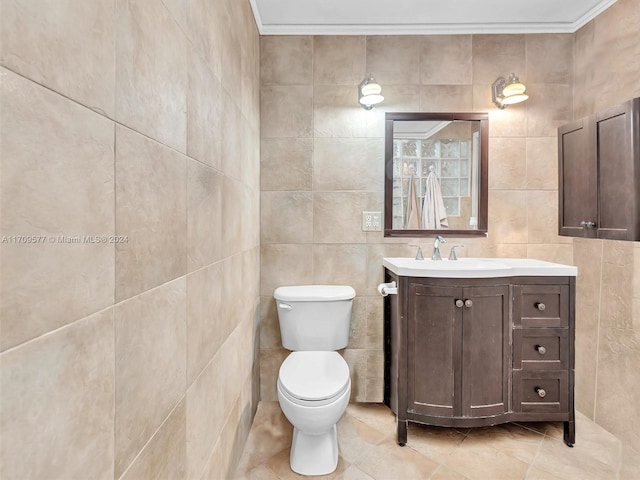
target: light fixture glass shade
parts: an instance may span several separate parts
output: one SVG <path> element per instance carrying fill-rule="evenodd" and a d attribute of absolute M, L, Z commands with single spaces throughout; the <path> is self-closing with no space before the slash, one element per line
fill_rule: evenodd
<path fill-rule="evenodd" d="M 368 95 L 364 96 L 359 99 L 360 104 L 365 105 L 375 105 L 381 103 L 384 99 L 385 98 L 381 95 L 377 94 L 373 95 Z"/>
<path fill-rule="evenodd" d="M 380 85 L 374 82 L 370 83 L 366 83 L 361 89 L 361 92 L 363 96 L 375 95 L 379 95 L 381 93 L 381 89 Z"/>
<path fill-rule="evenodd" d="M 363 80 L 358 87 L 358 100 L 362 107 L 368 110 L 372 109 L 373 106 L 382 102 L 384 98 L 381 94 L 381 87 L 375 80 L 370 73 L 368 77 Z"/>
<path fill-rule="evenodd" d="M 504 88 L 503 90 L 503 94 L 506 98 L 507 97 L 514 95 L 519 95 L 524 93 L 526 89 L 525 85 L 521 84 L 523 83 L 518 82 L 518 83 L 507 84 Z"/>
<path fill-rule="evenodd" d="M 525 101 L 529 98 L 529 96 L 525 94 L 515 94 L 513 95 L 506 96 L 502 99 L 501 103 L 504 105 L 510 105 L 518 103 Z"/>

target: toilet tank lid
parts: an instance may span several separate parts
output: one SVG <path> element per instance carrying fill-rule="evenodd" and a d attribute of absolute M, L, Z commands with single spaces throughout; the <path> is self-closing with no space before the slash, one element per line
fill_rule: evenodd
<path fill-rule="evenodd" d="M 343 285 L 302 285 L 298 286 L 288 286 L 278 287 L 274 293 L 274 298 L 278 300 L 287 301 L 329 301 L 348 300 L 352 299 L 356 296 L 356 292 L 352 287 Z"/>

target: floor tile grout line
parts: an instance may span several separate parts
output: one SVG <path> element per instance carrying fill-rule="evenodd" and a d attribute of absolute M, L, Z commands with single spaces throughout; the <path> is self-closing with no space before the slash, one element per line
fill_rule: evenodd
<path fill-rule="evenodd" d="M 618 463 L 616 471 L 616 480 L 622 480 L 621 477 L 621 471 L 623 462 L 624 454 L 624 445 L 622 441 L 620 441 L 619 445 L 618 449 L 619 447 Z"/>
<path fill-rule="evenodd" d="M 540 439 L 539 444 L 536 453 L 529 465 L 524 477 L 524 480 L 526 480 L 535 464 L 537 459 L 540 454 L 541 453 L 544 442 L 546 436 L 544 436 Z"/>
<path fill-rule="evenodd" d="M 594 422 L 597 422 L 598 390 L 599 364 L 600 358 L 600 350 L 602 310 L 603 281 L 604 267 L 604 241 L 601 241 L 599 286 L 598 295 L 598 312 L 596 340 L 595 365 L 594 391 L 593 394 L 593 409 L 592 413 Z"/>
<path fill-rule="evenodd" d="M 417 452 L 426 458 L 433 461 L 439 465 L 431 474 L 429 478 L 432 478 L 440 469 L 448 467 L 447 462 L 460 447 L 468 435 L 468 433 L 464 433 L 457 429 L 453 429 L 457 432 L 460 433 L 463 437 L 455 446 L 454 448 L 450 450 L 443 461 L 434 458 L 426 455 L 420 452 Z M 455 473 L 468 480 L 468 477 L 456 471 Z"/>
<path fill-rule="evenodd" d="M 532 427 L 527 425 L 527 422 L 515 422 L 512 424 L 520 426 L 522 428 L 535 433 L 543 437 L 548 436 L 550 436 Z"/>

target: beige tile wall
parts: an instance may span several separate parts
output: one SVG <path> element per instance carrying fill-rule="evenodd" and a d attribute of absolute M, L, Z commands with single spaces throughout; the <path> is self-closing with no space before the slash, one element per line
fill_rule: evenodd
<path fill-rule="evenodd" d="M 577 290 L 577 317 L 579 322 L 577 331 L 576 402 L 580 410 L 608 430 L 629 443 L 637 456 L 640 451 L 640 403 L 636 400 L 640 394 L 640 377 L 637 372 L 640 364 L 640 242 L 625 242 L 590 240 L 576 240 L 574 244 L 575 262 L 581 274 Z M 629 99 L 640 96 L 640 9 L 636 0 L 620 0 L 582 28 L 576 33 L 575 60 L 574 117 L 580 118 Z"/>
<path fill-rule="evenodd" d="M 361 211 L 383 209 L 384 111 L 481 111 L 490 113 L 489 237 L 485 239 L 456 239 L 449 242 L 467 245 L 458 252 L 465 256 L 499 256 L 532 257 L 568 263 L 573 259 L 571 240 L 557 237 L 557 166 L 556 127 L 572 119 L 573 56 L 574 36 L 569 34 L 539 35 L 381 36 L 266 36 L 261 38 L 261 319 L 261 392 L 263 400 L 276 400 L 275 382 L 279 366 L 288 352 L 282 349 L 272 292 L 279 285 L 314 283 L 349 284 L 357 290 L 350 344 L 343 353 L 351 368 L 354 401 L 381 402 L 383 393 L 382 347 L 382 301 L 375 288 L 382 279 L 381 259 L 385 256 L 408 256 L 416 253 L 411 240 L 385 239 L 382 234 L 361 232 Z M 530 101 L 500 111 L 491 102 L 490 86 L 498 76 L 516 72 L 528 86 Z M 382 86 L 385 102 L 369 112 L 357 106 L 356 86 L 370 71 Z"/>
<path fill-rule="evenodd" d="M 256 348 L 259 299 L 259 167 L 259 38 L 248 0 L 95 0 L 89 1 L 1 0 L 1 127 L 0 230 L 1 280 L 0 477 L 8 479 L 143 478 L 221 479 L 234 469 L 250 427 L 257 396 Z M 126 236 L 124 243 L 85 243 L 83 235 Z"/>

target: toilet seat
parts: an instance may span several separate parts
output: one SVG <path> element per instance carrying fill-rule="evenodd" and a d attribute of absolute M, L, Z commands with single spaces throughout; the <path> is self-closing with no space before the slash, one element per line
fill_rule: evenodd
<path fill-rule="evenodd" d="M 350 374 L 348 365 L 339 353 L 332 351 L 297 351 L 290 354 L 281 365 L 278 378 L 278 386 L 283 394 L 295 403 L 307 406 L 321 406 L 332 402 L 350 388 Z"/>

